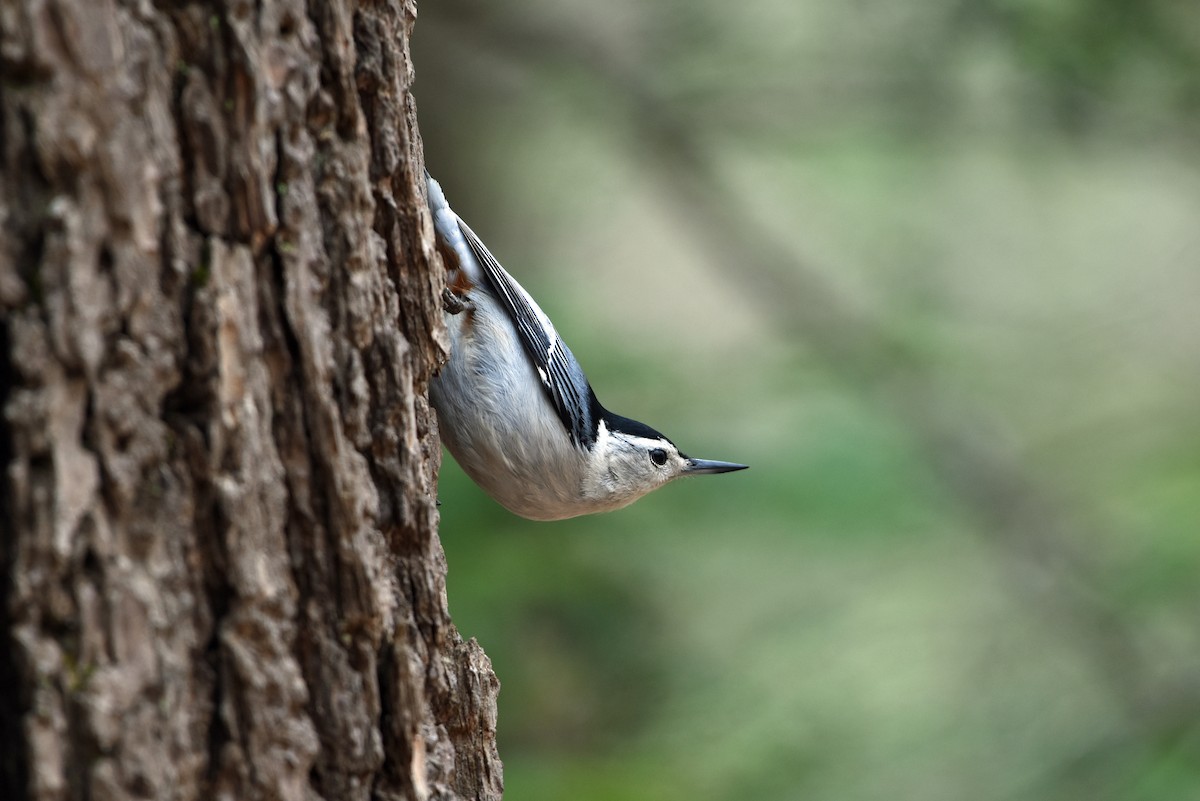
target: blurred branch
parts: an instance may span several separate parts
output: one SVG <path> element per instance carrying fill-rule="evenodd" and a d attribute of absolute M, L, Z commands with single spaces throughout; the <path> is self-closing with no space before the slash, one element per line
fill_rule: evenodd
<path fill-rule="evenodd" d="M 715 265 L 737 265 L 737 270 L 721 270 L 732 292 L 742 292 L 783 335 L 803 340 L 832 372 L 909 428 L 940 481 L 972 516 L 982 537 L 1006 557 L 1020 583 L 1018 596 L 1043 602 L 1096 667 L 1125 709 L 1131 732 L 1174 730 L 1200 709 L 1200 689 L 1192 677 L 1168 687 L 1147 666 L 1134 625 L 1103 597 L 1097 568 L 1084 548 L 1098 538 L 1099 523 L 1027 477 L 1020 460 L 992 432 L 985 414 L 952 401 L 914 348 L 882 319 L 855 305 L 829 285 L 814 266 L 774 234 L 737 199 L 683 108 L 655 92 L 637 65 L 625 64 L 584 32 L 568 27 L 553 28 L 544 21 L 495 14 L 482 4 L 459 1 L 449 6 L 456 39 L 503 54 L 518 66 L 537 60 L 581 68 L 609 88 L 613 102 L 604 111 L 622 115 L 639 146 L 650 178 Z"/>
<path fill-rule="evenodd" d="M 1194 135 L 1198 109 L 1197 94 L 1200 90 L 1200 48 L 1195 35 L 1200 18 L 1195 5 L 1167 0 L 1074 0 L 1068 3 L 1015 3 L 1004 0 L 958 0 L 955 25 L 949 27 L 946 34 L 964 42 L 976 41 L 971 32 L 981 30 L 1001 36 L 1020 63 L 1045 80 L 1055 97 L 1055 114 L 1067 130 L 1081 131 L 1094 124 L 1099 112 L 1111 113 L 1111 102 L 1123 92 L 1122 84 L 1131 75 L 1152 66 L 1176 82 L 1174 103 L 1183 136 Z"/>

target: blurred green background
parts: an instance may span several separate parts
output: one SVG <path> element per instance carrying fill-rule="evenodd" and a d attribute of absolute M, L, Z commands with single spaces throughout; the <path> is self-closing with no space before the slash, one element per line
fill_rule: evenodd
<path fill-rule="evenodd" d="M 681 481 L 615 514 L 542 525 L 511 517 L 446 462 L 440 489 L 451 611 L 464 635 L 479 638 L 501 677 L 499 736 L 509 799 L 731 800 L 736 799 L 1045 799 L 1200 800 L 1200 4 L 1189 0 L 942 0 L 612 2 L 447 0 L 422 4 L 414 39 L 418 101 L 428 163 L 457 209 L 558 324 L 608 407 L 661 428 L 692 455 L 751 463 L 750 472 Z"/>

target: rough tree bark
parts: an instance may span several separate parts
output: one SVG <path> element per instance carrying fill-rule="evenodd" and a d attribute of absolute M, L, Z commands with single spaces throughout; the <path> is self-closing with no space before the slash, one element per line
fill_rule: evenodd
<path fill-rule="evenodd" d="M 500 766 L 494 742 L 496 680 L 481 649 L 460 639 L 447 612 L 434 494 L 440 451 L 424 386 L 442 352 L 437 273 L 423 194 L 408 39 L 416 15 L 412 1 L 297 0 L 198 2 L 179 0 L 5 0 L 0 7 L 0 638 L 0 795 L 1 799 L 491 799 L 500 797 Z"/>

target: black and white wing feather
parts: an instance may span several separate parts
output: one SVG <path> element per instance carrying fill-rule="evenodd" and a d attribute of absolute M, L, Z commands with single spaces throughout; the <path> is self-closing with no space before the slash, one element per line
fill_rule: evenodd
<path fill-rule="evenodd" d="M 561 421 L 576 445 L 589 448 L 596 442 L 599 415 L 603 412 L 578 362 L 557 333 L 550 320 L 521 286 L 508 274 L 473 231 L 459 218 L 459 227 L 468 245 L 492 287 L 498 300 L 510 317 L 521 341 Z"/>

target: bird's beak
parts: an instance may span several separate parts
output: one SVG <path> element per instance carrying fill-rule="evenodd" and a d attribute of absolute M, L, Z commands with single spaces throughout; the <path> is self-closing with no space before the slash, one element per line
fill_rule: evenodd
<path fill-rule="evenodd" d="M 684 473 L 688 475 L 725 473 L 740 470 L 747 469 L 748 465 L 722 461 L 687 458 Z"/>

